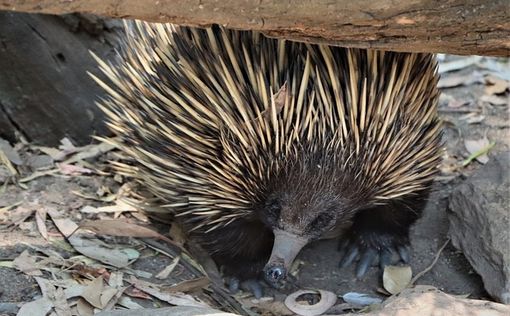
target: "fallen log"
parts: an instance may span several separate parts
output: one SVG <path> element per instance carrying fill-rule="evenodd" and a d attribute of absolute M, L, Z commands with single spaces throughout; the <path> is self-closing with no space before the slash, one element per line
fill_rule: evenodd
<path fill-rule="evenodd" d="M 71 0 L 67 1 L 53 0 L 1 0 L 0 10 L 7 10 L 40 13 L 60 14 L 78 12 L 116 18 L 139 19 L 156 22 L 169 22 L 188 25 L 203 26 L 215 23 L 238 29 L 259 30 L 270 36 L 287 38 L 301 41 L 330 44 L 351 47 L 370 48 L 399 51 L 424 52 L 435 52 L 457 54 L 473 54 L 491 56 L 508 56 L 510 51 L 510 21 L 508 0 L 455 0 L 447 1 L 425 0 L 360 0 L 356 1 L 346 0 L 299 0 L 289 1 L 201 0 L 192 2 L 188 0 L 160 0 L 156 1 L 138 0 Z"/>

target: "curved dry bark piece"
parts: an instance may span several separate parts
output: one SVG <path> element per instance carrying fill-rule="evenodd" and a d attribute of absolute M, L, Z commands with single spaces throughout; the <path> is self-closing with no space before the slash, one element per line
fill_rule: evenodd
<path fill-rule="evenodd" d="M 304 316 L 315 316 L 323 314 L 325 312 L 335 304 L 337 300 L 337 296 L 333 293 L 328 291 L 320 290 L 315 291 L 309 290 L 300 290 L 289 295 L 285 300 L 285 305 L 293 312 L 299 315 Z M 313 305 L 306 305 L 298 303 L 296 300 L 298 297 L 304 294 L 316 294 L 318 293 L 321 297 L 319 302 Z"/>

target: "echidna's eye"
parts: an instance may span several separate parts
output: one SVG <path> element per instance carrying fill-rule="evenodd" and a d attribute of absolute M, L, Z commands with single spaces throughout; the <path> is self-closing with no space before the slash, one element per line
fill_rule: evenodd
<path fill-rule="evenodd" d="M 271 199 L 266 205 L 266 209 L 265 207 L 267 218 L 272 222 L 276 222 L 278 219 L 280 215 L 281 210 L 281 206 L 280 202 L 276 199 Z"/>
<path fill-rule="evenodd" d="M 329 226 L 330 226 L 332 219 L 333 221 L 333 216 L 327 212 L 321 212 L 309 225 L 309 230 L 314 231 L 319 231 Z"/>

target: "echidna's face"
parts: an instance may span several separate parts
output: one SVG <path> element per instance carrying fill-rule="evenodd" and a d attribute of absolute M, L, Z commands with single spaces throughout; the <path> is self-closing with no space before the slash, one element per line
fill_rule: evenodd
<path fill-rule="evenodd" d="M 349 226 L 352 212 L 349 211 L 348 201 L 341 187 L 342 182 L 335 175 L 335 170 L 324 170 L 324 165 L 307 163 L 303 165 L 297 165 L 288 170 L 283 174 L 273 179 L 270 189 L 259 211 L 264 222 L 272 228 L 275 238 L 271 256 L 264 270 L 266 280 L 274 285 L 284 278 L 291 264 L 304 245 L 336 229 Z"/>

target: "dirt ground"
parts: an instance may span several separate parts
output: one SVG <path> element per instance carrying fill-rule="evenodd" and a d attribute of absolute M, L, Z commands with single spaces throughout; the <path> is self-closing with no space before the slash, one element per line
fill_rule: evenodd
<path fill-rule="evenodd" d="M 412 229 L 412 251 L 411 265 L 413 274 L 420 272 L 431 263 L 438 250 L 447 239 L 448 223 L 446 212 L 449 194 L 460 182 L 482 165 L 485 157 L 478 155 L 482 151 L 488 151 L 488 159 L 495 153 L 510 149 L 508 81 L 510 77 L 510 65 L 508 60 L 472 57 L 441 56 L 441 64 L 457 68 L 442 74 L 442 93 L 439 112 L 444 122 L 444 134 L 446 151 L 440 177 L 438 178 L 423 217 Z M 96 207 L 113 204 L 106 198 L 117 191 L 123 181 L 95 172 L 89 173 L 82 170 L 64 171 L 59 172 L 25 181 L 18 185 L 7 182 L 0 188 L 0 314 L 11 314 L 16 312 L 18 304 L 32 301 L 41 297 L 41 291 L 33 276 L 14 268 L 11 263 L 27 248 L 31 254 L 41 254 L 41 249 L 53 249 L 65 259 L 71 259 L 77 254 L 60 244 L 65 240 L 50 218 L 46 216 L 48 208 L 62 211 L 76 223 L 89 219 L 127 218 L 133 221 L 144 221 L 143 215 L 135 215 L 127 211 L 83 213 L 84 206 Z M 302 261 L 295 284 L 299 288 L 314 288 L 328 290 L 340 295 L 350 292 L 356 292 L 383 297 L 379 291 L 382 287 L 381 272 L 373 267 L 362 280 L 355 280 L 353 268 L 339 269 L 338 264 L 340 258 L 335 240 L 314 242 L 306 247 L 296 259 Z M 480 278 L 472 269 L 462 253 L 449 244 L 441 254 L 438 261 L 431 270 L 418 280 L 417 284 L 432 285 L 448 293 L 490 300 L 484 289 Z M 172 263 L 171 258 L 146 247 L 141 247 L 130 238 L 104 239 L 109 242 L 118 241 L 137 247 L 141 255 L 129 268 L 156 274 Z M 194 277 L 180 262 L 165 280 L 146 278 L 152 282 L 171 285 Z M 97 164 L 103 166 L 106 159 L 111 157 L 111 152 L 103 156 L 86 159 L 82 167 L 92 171 Z M 14 148 L 26 162 L 28 156 L 35 156 L 37 151 L 28 145 L 19 145 Z M 132 294 L 142 306 L 161 306 L 161 300 L 149 300 Z M 24 177 L 31 175 L 37 168 L 15 165 Z M 44 269 L 42 276 L 48 279 L 58 279 L 56 270 L 48 271 Z M 0 183 L 8 178 L 8 169 L 0 169 Z M 462 166 L 471 153 L 478 157 Z M 45 209 L 42 217 L 35 211 Z M 81 197 L 72 192 L 81 192 Z M 277 294 L 277 300 L 283 297 Z"/>

